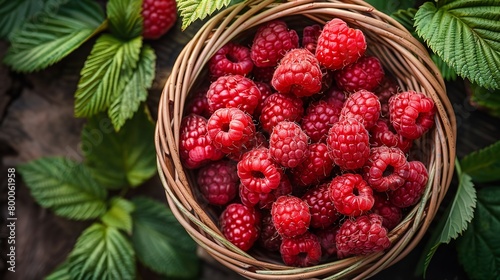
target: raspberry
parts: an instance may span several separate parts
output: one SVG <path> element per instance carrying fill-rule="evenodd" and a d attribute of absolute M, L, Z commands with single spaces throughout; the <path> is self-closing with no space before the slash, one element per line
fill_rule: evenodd
<path fill-rule="evenodd" d="M 217 205 L 225 205 L 231 201 L 236 196 L 238 189 L 239 179 L 236 173 L 236 164 L 234 161 L 226 160 L 219 160 L 221 161 L 212 162 L 200 169 L 197 178 L 197 182 L 201 192 L 210 204 Z"/>
<path fill-rule="evenodd" d="M 238 150 L 234 152 L 228 153 L 226 156 L 231 159 L 237 161 L 241 159 L 242 155 L 251 150 L 255 148 L 261 147 L 265 147 L 268 148 L 268 141 L 262 132 L 258 131 L 256 131 L 253 137 L 247 142 Z"/>
<path fill-rule="evenodd" d="M 217 78 L 221 76 L 228 75 L 234 75 L 236 74 L 244 76 L 248 75 L 252 71 L 253 67 L 253 63 L 250 56 L 250 51 L 247 47 L 231 42 L 229 42 L 217 51 L 212 58 L 208 61 L 209 71 L 212 77 Z"/>
<path fill-rule="evenodd" d="M 418 161 L 409 161 L 409 175 L 406 180 L 403 186 L 389 193 L 389 198 L 392 203 L 396 206 L 402 208 L 408 207 L 414 205 L 419 201 L 423 194 L 428 180 L 428 174 L 427 170 L 425 166 L 422 162 Z"/>
<path fill-rule="evenodd" d="M 334 86 L 331 86 L 325 93 L 322 97 L 321 99 L 330 104 L 334 106 L 339 115 L 344 105 L 346 98 L 346 97 L 345 93 L 341 90 Z"/>
<path fill-rule="evenodd" d="M 321 259 L 322 254 L 321 250 L 321 246 L 318 238 L 313 233 L 307 232 L 302 235 L 296 237 L 290 238 L 283 238 L 282 243 L 280 247 L 280 251 L 282 258 L 283 262 L 287 265 L 297 267 L 306 267 L 315 265 L 319 263 Z"/>
<path fill-rule="evenodd" d="M 344 258 L 353 255 L 365 255 L 377 252 L 381 252 L 389 247 L 391 243 L 387 235 L 387 229 L 382 226 L 382 217 L 376 214 L 370 214 L 358 217 L 354 220 L 348 219 L 342 224 L 336 237 L 337 255 L 340 258 Z"/>
<path fill-rule="evenodd" d="M 337 107 L 333 104 L 328 103 L 322 100 L 318 100 L 309 104 L 303 117 L 301 121 L 301 126 L 304 131 L 310 138 L 313 143 L 324 142 L 326 141 L 327 133 L 331 126 L 339 120 L 340 112 Z"/>
<path fill-rule="evenodd" d="M 365 90 L 360 90 L 350 95 L 345 102 L 340 114 L 340 118 L 354 118 L 361 122 L 365 127 L 366 129 L 370 129 L 375 123 L 378 119 L 380 115 L 381 106 L 377 96 L 373 93 L 369 91 Z"/>
<path fill-rule="evenodd" d="M 214 112 L 218 109 L 227 107 L 238 108 L 247 113 L 252 115 L 260 100 L 260 91 L 254 82 L 248 78 L 240 75 L 228 75 L 226 76 L 222 76 L 210 84 L 207 96 L 209 107 L 211 112 Z"/>
<path fill-rule="evenodd" d="M 197 168 L 211 161 L 215 161 L 221 159 L 224 155 L 223 153 L 212 145 L 207 135 L 207 120 L 199 115 L 191 114 L 182 119 L 180 127 L 179 153 L 184 167 L 191 169 Z"/>
<path fill-rule="evenodd" d="M 368 131 L 364 127 L 358 120 L 351 118 L 347 118 L 336 122 L 338 123 L 333 124 L 328 133 L 327 140 L 327 145 L 329 149 L 329 155 L 333 160 L 336 165 L 345 170 L 354 170 L 360 168 L 364 165 L 370 154 L 369 137 Z"/>
<path fill-rule="evenodd" d="M 209 119 L 207 125 L 208 136 L 214 146 L 219 149 L 224 153 L 228 153 L 237 152 L 255 136 L 255 126 L 250 115 L 237 108 L 220 108 L 213 113 Z"/>
<path fill-rule="evenodd" d="M 392 204 L 385 193 L 376 193 L 374 197 L 375 199 L 375 203 L 373 207 L 373 213 L 380 215 L 383 219 L 382 220 L 382 225 L 389 230 L 391 230 L 398 225 L 402 218 L 402 209 Z"/>
<path fill-rule="evenodd" d="M 308 229 L 311 219 L 311 215 L 307 203 L 299 198 L 294 196 L 279 196 L 272 205 L 271 212 L 274 225 L 278 233 L 284 238 L 295 237 L 304 234 Z"/>
<path fill-rule="evenodd" d="M 321 183 L 325 179 L 330 176 L 334 166 L 333 161 L 328 154 L 328 147 L 323 143 L 315 143 L 308 146 L 309 151 L 308 154 L 304 161 L 290 171 L 290 175 L 294 184 L 304 187 Z"/>
<path fill-rule="evenodd" d="M 270 212 L 265 211 L 262 216 L 261 223 L 261 229 L 259 238 L 258 242 L 261 246 L 270 251 L 279 251 L 282 241 L 282 237 L 278 233 L 274 226 Z"/>
<path fill-rule="evenodd" d="M 302 117 L 304 113 L 303 102 L 300 98 L 292 95 L 286 95 L 279 93 L 273 93 L 268 97 L 264 103 L 261 114 L 259 118 L 262 129 L 266 132 L 270 133 L 275 125 L 282 121 L 299 121 Z"/>
<path fill-rule="evenodd" d="M 279 186 L 282 177 L 280 168 L 277 164 L 273 162 L 269 154 L 269 150 L 263 146 L 259 148 L 255 148 L 244 154 L 243 154 L 242 158 L 237 164 L 237 173 L 241 183 L 242 184 L 251 191 L 259 193 L 268 193 Z"/>
<path fill-rule="evenodd" d="M 188 102 L 185 107 L 185 115 L 188 115 L 192 113 L 195 114 L 205 117 L 206 119 L 210 118 L 211 113 L 209 108 L 207 96 L 207 92 L 208 88 L 201 88 L 193 93 L 192 97 L 188 98 Z"/>
<path fill-rule="evenodd" d="M 433 100 L 421 93 L 418 93 L 414 91 L 405 91 L 392 96 L 389 101 L 390 120 L 395 130 L 401 135 L 409 139 L 418 139 L 434 125 L 435 108 Z"/>
<path fill-rule="evenodd" d="M 334 18 L 325 24 L 321 33 L 318 38 L 315 55 L 319 62 L 330 70 L 338 70 L 358 60 L 366 52 L 366 42 L 365 37 L 362 31 L 358 29 L 349 28 L 346 22 L 338 18 Z"/>
<path fill-rule="evenodd" d="M 399 88 L 396 82 L 393 78 L 386 75 L 378 87 L 373 91 L 378 97 L 381 104 L 381 115 L 384 116 L 389 116 L 389 107 L 388 102 L 391 96 L 395 94 L 399 91 Z"/>
<path fill-rule="evenodd" d="M 274 93 L 271 87 L 268 83 L 255 81 L 255 83 L 259 89 L 261 96 L 257 106 L 254 111 L 254 117 L 258 118 L 261 114 L 265 101 L 270 95 Z"/>
<path fill-rule="evenodd" d="M 379 192 L 383 192 L 396 189 L 403 185 L 409 174 L 408 163 L 404 153 L 399 148 L 392 148 L 385 146 L 371 148 L 370 156 L 363 169 L 363 177 L 374 190 Z"/>
<path fill-rule="evenodd" d="M 385 74 L 382 65 L 379 60 L 379 59 L 373 56 L 363 56 L 354 63 L 347 66 L 340 70 L 336 71 L 334 75 L 336 83 L 339 88 L 348 92 L 355 92 L 363 89 L 369 91 L 374 90 L 381 82 Z"/>
<path fill-rule="evenodd" d="M 259 209 L 269 209 L 272 207 L 272 203 L 276 200 L 276 198 L 281 196 L 291 194 L 292 192 L 292 186 L 287 176 L 283 175 L 281 179 L 280 183 L 277 188 L 268 193 L 260 193 L 252 191 L 247 188 L 243 185 L 240 185 L 239 193 L 242 204 L 247 206 L 252 207 L 258 204 Z"/>
<path fill-rule="evenodd" d="M 339 226 L 338 225 L 334 225 L 329 227 L 315 230 L 315 234 L 318 238 L 320 242 L 323 257 L 326 258 L 337 255 L 336 240 L 336 236 L 339 230 Z"/>
<path fill-rule="evenodd" d="M 290 30 L 285 22 L 280 20 L 275 20 L 266 23 L 259 27 L 253 39 L 253 42 L 251 46 L 251 57 L 254 63 L 258 67 L 265 67 L 276 66 L 281 58 L 290 50 L 298 47 L 299 38 L 295 30 Z"/>
<path fill-rule="evenodd" d="M 310 189 L 302 196 L 302 200 L 306 202 L 310 206 L 311 219 L 310 226 L 314 228 L 324 228 L 328 227 L 334 223 L 338 219 L 339 215 L 333 203 L 330 199 L 329 194 L 329 183 L 325 183 Z"/>
<path fill-rule="evenodd" d="M 288 167 L 292 168 L 298 166 L 307 157 L 309 152 L 308 147 L 308 137 L 304 132 L 299 125 L 293 122 L 286 121 L 282 121 L 274 127 L 270 136 L 269 145 L 269 151 L 272 158 L 283 167 Z"/>
<path fill-rule="evenodd" d="M 322 87 L 322 72 L 319 63 L 313 54 L 309 50 L 299 48 L 288 51 L 281 60 L 274 73 L 271 83 L 276 90 L 281 93 L 290 93 L 299 97 L 310 96 L 320 91 Z"/>
<path fill-rule="evenodd" d="M 308 50 L 312 53 L 314 54 L 316 50 L 317 41 L 322 29 L 321 25 L 317 24 L 312 24 L 314 25 L 305 26 L 303 30 L 302 45 L 302 47 Z"/>
<path fill-rule="evenodd" d="M 157 39 L 163 35 L 173 27 L 177 19 L 177 8 L 175 0 L 143 0 L 142 4 L 143 30 L 143 34 L 142 34 L 145 39 Z"/>
<path fill-rule="evenodd" d="M 232 203 L 227 206 L 221 214 L 219 220 L 221 230 L 223 234 L 228 240 L 239 248 L 244 251 L 248 251 L 259 237 L 260 225 L 260 219 L 258 214 L 255 209 L 246 206 L 238 203 Z"/>
<path fill-rule="evenodd" d="M 373 190 L 368 185 L 359 174 L 345 173 L 334 178 L 329 185 L 329 196 L 338 212 L 345 215 L 352 216 L 359 216 L 368 211 L 371 210 L 374 204 Z"/>
<path fill-rule="evenodd" d="M 413 144 L 412 140 L 405 138 L 395 132 L 393 128 L 386 119 L 379 119 L 375 124 L 369 131 L 371 136 L 370 139 L 370 143 L 372 147 L 386 146 L 389 147 L 396 147 L 400 149 L 404 153 L 408 153 Z"/>

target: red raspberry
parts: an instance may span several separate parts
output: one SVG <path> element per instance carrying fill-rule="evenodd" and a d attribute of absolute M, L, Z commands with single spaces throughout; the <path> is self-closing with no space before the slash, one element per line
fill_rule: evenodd
<path fill-rule="evenodd" d="M 370 154 L 369 137 L 368 131 L 365 128 L 358 120 L 351 118 L 350 119 L 346 118 L 337 122 L 338 123 L 333 124 L 328 133 L 327 140 L 327 145 L 329 149 L 329 155 L 333 160 L 336 165 L 345 170 L 354 170 L 360 168 L 364 165 Z"/>
<path fill-rule="evenodd" d="M 163 35 L 173 27 L 177 19 L 177 8 L 175 0 L 143 0 L 142 4 L 143 30 L 143 34 L 142 34 L 145 39 L 157 39 Z"/>
<path fill-rule="evenodd" d="M 214 146 L 219 149 L 224 153 L 230 153 L 239 151 L 245 145 L 255 136 L 255 126 L 250 115 L 237 108 L 220 108 L 213 113 L 208 121 L 207 126 L 208 136 Z"/>
<path fill-rule="evenodd" d="M 353 255 L 365 255 L 377 252 L 381 252 L 389 247 L 391 243 L 387 235 L 387 229 L 382 226 L 382 217 L 376 214 L 370 214 L 358 217 L 354 220 L 348 219 L 342 224 L 336 238 L 337 252 L 338 258 L 344 258 Z"/>
<path fill-rule="evenodd" d="M 291 95 L 286 95 L 279 93 L 273 93 L 264 102 L 261 114 L 259 118 L 262 128 L 266 132 L 270 133 L 275 125 L 282 121 L 299 121 L 302 117 L 304 113 L 303 101 L 299 98 L 295 96 Z"/>
<path fill-rule="evenodd" d="M 265 67 L 276 66 L 281 58 L 290 50 L 298 47 L 299 38 L 295 30 L 290 30 L 285 22 L 280 20 L 275 20 L 266 23 L 260 26 L 255 34 L 251 48 L 251 57 L 254 63 L 258 67 Z"/>
<path fill-rule="evenodd" d="M 334 18 L 325 24 L 321 33 L 318 39 L 315 55 L 320 63 L 331 70 L 336 70 L 341 69 L 347 65 L 353 63 L 363 56 L 366 50 L 366 42 L 364 34 L 361 30 L 351 28 L 342 20 L 338 18 Z"/>
<path fill-rule="evenodd" d="M 259 81 L 255 82 L 255 83 L 259 89 L 261 94 L 261 97 L 255 110 L 253 115 L 257 120 L 260 115 L 264 106 L 265 101 L 270 95 L 274 93 L 273 89 L 271 87 L 268 83 L 262 82 L 257 82 Z"/>
<path fill-rule="evenodd" d="M 435 108 L 433 100 L 421 93 L 418 93 L 414 91 L 405 91 L 397 94 L 391 97 L 389 101 L 390 120 L 395 130 L 404 137 L 411 139 L 418 139 L 434 125 Z"/>
<path fill-rule="evenodd" d="M 337 235 L 340 228 L 338 225 L 334 225 L 323 229 L 319 229 L 315 230 L 315 234 L 318 238 L 320 242 L 321 246 L 322 254 L 324 258 L 327 258 L 331 256 L 336 256 L 337 254 L 336 241 L 336 235 Z"/>
<path fill-rule="evenodd" d="M 269 151 L 272 158 L 283 167 L 293 168 L 297 166 L 307 158 L 309 153 L 308 144 L 308 137 L 297 123 L 286 121 L 282 121 L 274 127 L 270 136 L 269 145 Z"/>
<path fill-rule="evenodd" d="M 371 210 L 374 204 L 373 190 L 368 185 L 359 174 L 345 173 L 334 178 L 329 185 L 329 196 L 338 212 L 345 215 L 352 216 L 359 216 L 366 212 Z"/>
<path fill-rule="evenodd" d="M 314 25 L 305 26 L 303 30 L 302 45 L 302 47 L 308 50 L 312 53 L 314 54 L 316 50 L 317 42 L 318 38 L 321 33 L 322 28 L 321 25 L 317 24 L 312 24 Z"/>
<path fill-rule="evenodd" d="M 396 147 L 400 149 L 404 153 L 408 153 L 413 144 L 412 140 L 405 138 L 395 132 L 388 120 L 384 119 L 379 119 L 375 124 L 369 131 L 371 136 L 370 139 L 370 143 L 372 147 L 386 146 L 389 147 Z"/>
<path fill-rule="evenodd" d="M 321 250 L 321 246 L 318 238 L 313 233 L 307 232 L 302 235 L 296 237 L 290 238 L 284 238 L 280 247 L 280 251 L 282 258 L 283 262 L 287 265 L 297 267 L 307 267 L 315 265 L 319 263 L 321 259 L 322 254 Z"/>
<path fill-rule="evenodd" d="M 210 118 L 211 113 L 209 108 L 207 96 L 207 92 L 208 88 L 202 88 L 193 93 L 193 95 L 188 98 L 188 101 L 186 105 L 184 114 L 187 115 L 191 114 L 191 113 L 199 115 L 205 117 L 206 119 Z"/>
<path fill-rule="evenodd" d="M 325 228 L 330 226 L 338 219 L 339 215 L 333 203 L 330 199 L 329 194 L 329 183 L 325 183 L 310 189 L 302 196 L 302 200 L 306 202 L 310 206 L 311 219 L 310 226 L 314 228 Z"/>
<path fill-rule="evenodd" d="M 296 167 L 290 170 L 290 175 L 294 184 L 304 187 L 321 183 L 325 179 L 329 177 L 334 167 L 333 160 L 329 157 L 328 152 L 328 148 L 326 144 L 322 143 L 315 143 L 308 146 L 309 151 L 308 155 L 303 162 Z"/>
<path fill-rule="evenodd" d="M 325 93 L 322 97 L 321 99 L 330 104 L 334 106 L 339 115 L 344 105 L 346 98 L 346 97 L 345 93 L 341 90 L 334 86 L 331 86 Z"/>
<path fill-rule="evenodd" d="M 201 192 L 210 204 L 217 205 L 225 205 L 235 198 L 238 191 L 239 179 L 236 173 L 236 164 L 234 161 L 226 160 L 219 160 L 221 161 L 212 162 L 200 169 L 197 178 L 197 182 Z"/>
<path fill-rule="evenodd" d="M 340 112 L 335 105 L 326 102 L 322 100 L 318 100 L 309 104 L 303 117 L 301 121 L 301 126 L 304 131 L 310 138 L 313 143 L 325 142 L 327 137 L 328 131 L 334 123 L 335 123 L 339 120 Z"/>
<path fill-rule="evenodd" d="M 382 225 L 389 230 L 391 230 L 399 224 L 402 219 L 402 209 L 392 204 L 388 198 L 387 194 L 383 193 L 376 193 L 374 197 L 375 197 L 375 203 L 372 209 L 373 213 L 380 215 L 383 219 L 382 220 Z"/>
<path fill-rule="evenodd" d="M 354 118 L 361 122 L 365 127 L 366 129 L 370 129 L 375 123 L 379 119 L 381 107 L 380 103 L 377 96 L 373 93 L 369 91 L 365 90 L 360 90 L 350 95 L 345 102 L 340 115 L 340 119 L 345 118 Z"/>
<path fill-rule="evenodd" d="M 264 211 L 261 221 L 261 228 L 260 235 L 258 241 L 259 244 L 266 249 L 273 252 L 275 251 L 279 251 L 282 241 L 282 237 L 278 233 L 273 223 L 271 213 L 267 211 Z"/>
<path fill-rule="evenodd" d="M 408 207 L 414 205 L 419 201 L 423 194 L 428 180 L 428 174 L 427 170 L 425 166 L 422 162 L 418 161 L 409 161 L 409 175 L 406 180 L 403 186 L 389 193 L 389 198 L 392 203 L 396 206 L 402 208 Z"/>
<path fill-rule="evenodd" d="M 274 226 L 280 235 L 285 238 L 298 236 L 304 234 L 308 229 L 310 224 L 311 218 L 309 207 L 306 202 L 297 197 L 288 195 L 278 197 L 272 206 L 271 210 Z"/>
<path fill-rule="evenodd" d="M 355 62 L 349 65 L 340 70 L 336 71 L 334 75 L 336 83 L 339 88 L 348 92 L 354 92 L 364 89 L 362 90 L 372 91 L 380 84 L 385 74 L 381 63 L 379 59 L 373 56 L 364 56 Z"/>
<path fill-rule="evenodd" d="M 384 78 L 378 87 L 373 91 L 378 97 L 381 104 L 381 115 L 385 117 L 385 116 L 389 116 L 389 107 L 388 103 L 391 96 L 399 92 L 399 88 L 398 85 L 395 80 L 391 77 L 385 74 Z"/>
<path fill-rule="evenodd" d="M 240 185 L 239 193 L 240 197 L 242 203 L 247 206 L 252 207 L 258 204 L 259 209 L 271 209 L 273 203 L 279 196 L 287 195 L 292 193 L 292 186 L 289 179 L 286 175 L 282 175 L 280 183 L 277 188 L 268 193 L 260 193 L 252 191 L 247 188 L 243 185 Z"/>
<path fill-rule="evenodd" d="M 259 90 L 255 83 L 250 79 L 240 75 L 228 75 L 219 77 L 216 81 L 212 82 L 207 93 L 208 104 L 211 112 L 214 112 L 218 109 L 227 107 L 238 108 L 247 113 L 252 115 L 259 102 L 261 95 Z"/>
<path fill-rule="evenodd" d="M 244 154 L 243 154 L 242 158 L 237 165 L 237 173 L 241 183 L 242 184 L 251 191 L 259 193 L 268 193 L 275 189 L 279 186 L 282 176 L 280 167 L 271 159 L 268 148 L 263 147 L 255 148 Z"/>
<path fill-rule="evenodd" d="M 253 67 L 253 63 L 250 56 L 250 52 L 249 48 L 233 42 L 229 42 L 217 51 L 212 58 L 208 61 L 209 70 L 212 77 L 217 78 L 221 76 L 228 75 L 234 75 L 236 74 L 244 76 L 248 75 L 252 71 Z"/>
<path fill-rule="evenodd" d="M 234 152 L 228 153 L 226 156 L 231 159 L 237 161 L 241 159 L 242 155 L 251 150 L 255 148 L 263 147 L 268 148 L 269 144 L 268 145 L 268 141 L 262 132 L 258 131 L 256 131 L 253 137 L 246 143 L 241 147 L 241 149 Z"/>
<path fill-rule="evenodd" d="M 363 177 L 367 182 L 375 191 L 382 192 L 390 190 L 394 190 L 402 186 L 409 174 L 408 163 L 405 154 L 398 148 L 383 146 L 371 148 L 370 156 L 363 169 Z"/>
<path fill-rule="evenodd" d="M 197 168 L 211 161 L 215 161 L 221 159 L 224 155 L 223 153 L 212 145 L 207 135 L 207 120 L 203 117 L 194 114 L 190 114 L 182 119 L 180 127 L 180 132 L 179 153 L 184 167 L 191 169 Z"/>
<path fill-rule="evenodd" d="M 299 97 L 310 96 L 320 91 L 322 87 L 322 72 L 319 63 L 313 54 L 309 50 L 298 48 L 288 51 L 281 60 L 274 73 L 271 83 L 276 90 L 281 93 L 288 93 L 293 94 Z"/>
<path fill-rule="evenodd" d="M 232 203 L 227 206 L 221 214 L 219 220 L 221 230 L 226 239 L 228 240 L 239 248 L 244 251 L 248 251 L 259 237 L 260 225 L 260 218 L 255 209 L 236 203 Z"/>

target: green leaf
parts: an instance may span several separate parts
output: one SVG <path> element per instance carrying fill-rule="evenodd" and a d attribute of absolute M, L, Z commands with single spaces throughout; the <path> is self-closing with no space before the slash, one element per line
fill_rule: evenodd
<path fill-rule="evenodd" d="M 118 37 L 125 39 L 131 39 L 140 36 L 142 32 L 143 19 L 141 14 L 142 8 L 142 1 L 134 0 L 110 0 L 107 5 L 107 11 L 109 22 L 111 32 Z"/>
<path fill-rule="evenodd" d="M 132 220 L 131 213 L 135 208 L 133 203 L 123 198 L 117 197 L 113 197 L 110 202 L 110 207 L 108 211 L 101 217 L 101 221 L 108 226 L 117 228 L 125 231 L 130 235 L 132 231 Z"/>
<path fill-rule="evenodd" d="M 199 0 L 177 0 L 177 8 L 179 12 L 182 19 L 182 24 L 181 28 L 184 30 L 191 24 L 195 21 L 199 19 L 204 19 L 208 16 L 212 15 L 216 11 L 228 6 L 231 2 L 231 0 L 217 0 L 213 1 Z"/>
<path fill-rule="evenodd" d="M 398 21 L 400 23 L 416 38 L 420 39 L 416 33 L 415 28 L 414 26 L 415 22 L 414 18 L 417 11 L 417 9 L 415 8 L 410 8 L 406 9 L 401 9 L 391 14 L 391 17 Z"/>
<path fill-rule="evenodd" d="M 440 71 L 441 74 L 446 81 L 452 81 L 456 80 L 457 76 L 455 70 L 442 60 L 442 58 L 437 55 L 433 53 L 432 52 L 431 57 L 432 59 Z"/>
<path fill-rule="evenodd" d="M 192 278 L 196 276 L 199 270 L 199 260 L 196 254 L 196 245 L 167 207 L 159 202 L 143 197 L 137 197 L 132 200 L 136 206 L 136 210 L 132 213 L 134 224 L 132 238 L 132 243 L 136 252 L 138 259 L 146 266 L 157 273 L 171 277 L 188 278 Z"/>
<path fill-rule="evenodd" d="M 142 37 L 137 37 L 129 41 L 124 41 L 109 34 L 105 34 L 98 38 L 81 72 L 81 75 L 75 95 L 75 117 L 89 117 L 99 112 L 105 111 L 113 101 L 113 97 L 122 90 L 132 73 L 131 70 L 136 68 L 142 45 Z"/>
<path fill-rule="evenodd" d="M 415 0 L 367 0 L 366 2 L 370 4 L 376 8 L 378 10 L 384 13 L 389 15 L 399 10 L 406 9 L 414 7 L 415 3 Z"/>
<path fill-rule="evenodd" d="M 126 83 L 125 87 L 122 91 L 117 93 L 109 109 L 108 114 L 116 130 L 119 130 L 124 124 L 126 120 L 131 118 L 138 109 L 141 103 L 146 100 L 148 94 L 147 90 L 151 87 L 155 73 L 155 62 L 156 58 L 154 50 L 150 47 L 144 44 L 141 51 L 137 67 L 134 69 L 133 73 Z"/>
<path fill-rule="evenodd" d="M 500 89 L 492 90 L 487 89 L 476 84 L 470 84 L 471 95 L 470 96 L 470 101 L 474 106 L 482 109 L 487 111 L 491 115 L 496 117 L 500 117 Z"/>
<path fill-rule="evenodd" d="M 38 159 L 19 166 L 19 170 L 32 195 L 39 204 L 44 207 L 53 210 L 57 215 L 71 219 L 82 220 L 95 218 L 106 212 L 106 205 L 105 200 L 107 195 L 106 190 L 100 187 L 92 178 L 88 169 L 83 164 L 59 157 L 48 157 Z"/>
<path fill-rule="evenodd" d="M 478 192 L 478 202 L 474 218 L 463 236 L 457 240 L 457 245 L 458 257 L 470 279 L 500 279 L 500 273 L 500 240 L 499 236 L 500 228 L 500 187 L 496 186 L 480 189 Z"/>
<path fill-rule="evenodd" d="M 113 227 L 108 227 L 98 223 L 94 223 L 81 234 L 69 256 L 69 270 L 71 279 L 100 279 L 104 280 L 123 279 L 135 279 L 136 275 L 136 271 L 134 251 L 128 239 L 117 229 Z"/>
<path fill-rule="evenodd" d="M 461 160 L 461 164 L 463 172 L 467 173 L 472 177 L 473 181 L 482 183 L 487 182 L 491 182 L 495 181 L 500 180 L 500 141 L 499 141 L 489 146 L 474 152 L 466 156 Z"/>
<path fill-rule="evenodd" d="M 110 189 L 117 189 L 130 186 L 135 187 L 152 177 L 157 172 L 156 161 L 156 152 L 153 144 L 154 140 L 154 125 L 147 116 L 144 110 L 139 110 L 132 119 L 128 120 L 119 132 L 114 131 L 109 118 L 100 114 L 89 119 L 82 132 L 82 151 L 85 156 L 87 166 L 91 169 L 92 175 L 96 180 L 104 186 Z"/>
<path fill-rule="evenodd" d="M 61 6 L 57 9 L 57 13 L 49 14 L 35 18 L 26 23 L 11 36 L 11 45 L 4 58 L 4 62 L 15 70 L 22 72 L 30 72 L 43 69 L 59 61 L 65 57 L 102 29 L 105 28 L 105 20 L 103 12 L 99 5 L 95 1 L 84 0 L 80 1 L 73 1 Z"/>
<path fill-rule="evenodd" d="M 429 47 L 457 72 L 457 74 L 487 88 L 500 88 L 500 43 L 500 1 L 494 0 L 452 0 L 444 3 L 438 2 L 438 7 L 431 1 L 425 3 L 419 8 L 415 18 L 415 22 L 418 34 L 425 39 Z"/>
<path fill-rule="evenodd" d="M 43 279 L 46 280 L 71 280 L 71 278 L 69 274 L 69 262 L 66 260 L 61 264 L 52 272 L 47 276 Z"/>

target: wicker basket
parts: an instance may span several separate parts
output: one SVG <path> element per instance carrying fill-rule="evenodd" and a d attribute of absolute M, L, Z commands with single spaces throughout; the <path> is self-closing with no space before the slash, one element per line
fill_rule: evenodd
<path fill-rule="evenodd" d="M 362 1 L 322 1 L 300 0 L 277 4 L 272 0 L 251 0 L 230 7 L 222 11 L 206 23 L 185 47 L 178 57 L 164 88 L 160 103 L 155 139 L 159 172 L 170 207 L 177 218 L 196 242 L 212 256 L 224 265 L 247 278 L 256 279 L 307 279 L 316 278 L 339 279 L 363 279 L 372 276 L 403 258 L 417 245 L 424 235 L 448 189 L 453 173 L 456 132 L 455 119 L 451 105 L 446 95 L 444 81 L 425 49 L 407 30 L 394 20 Z M 354 28 L 362 29 L 366 37 L 369 52 L 379 57 L 385 68 L 392 73 L 403 90 L 411 89 L 422 92 L 433 99 L 437 105 L 436 126 L 417 143 L 422 161 L 427 165 L 429 172 L 429 181 L 422 200 L 410 210 L 401 223 L 389 233 L 393 245 L 384 252 L 361 257 L 352 257 L 306 268 L 295 268 L 286 266 L 277 258 L 261 252 L 244 253 L 226 240 L 218 229 L 215 217 L 199 196 L 192 173 L 182 167 L 178 150 L 179 131 L 184 105 L 190 91 L 207 74 L 205 64 L 220 47 L 233 40 L 246 40 L 259 24 L 279 18 L 292 24 L 315 23 L 323 24 L 334 17 L 341 18 Z"/>

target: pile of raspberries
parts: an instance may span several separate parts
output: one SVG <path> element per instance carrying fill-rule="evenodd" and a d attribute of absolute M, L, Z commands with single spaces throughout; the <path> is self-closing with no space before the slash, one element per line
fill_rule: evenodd
<path fill-rule="evenodd" d="M 220 230 L 228 240 L 245 252 L 259 248 L 279 253 L 285 265 L 297 267 L 313 266 L 324 261 L 380 252 L 391 246 L 388 233 L 399 224 L 407 209 L 418 202 L 422 196 L 428 181 L 428 171 L 422 162 L 409 157 L 414 140 L 420 138 L 434 126 L 435 106 L 433 100 L 422 93 L 399 89 L 394 78 L 387 74 L 378 58 L 368 54 L 365 36 L 361 30 L 352 28 L 341 19 L 335 18 L 323 25 L 315 24 L 292 30 L 282 19 L 260 24 L 247 45 L 231 41 L 216 52 L 207 65 L 206 83 L 193 90 L 187 100 L 181 125 L 179 151 L 184 168 L 194 171 L 201 197 L 218 213 Z"/>

